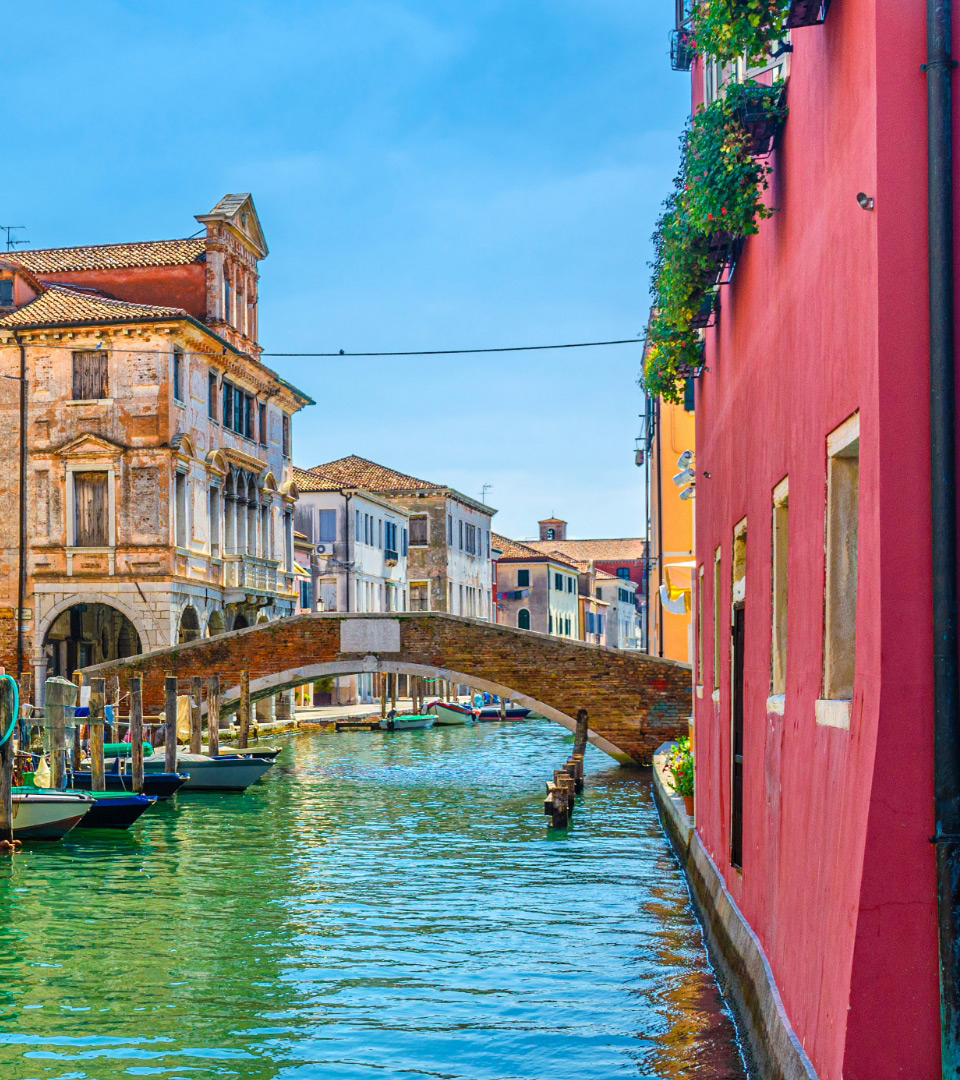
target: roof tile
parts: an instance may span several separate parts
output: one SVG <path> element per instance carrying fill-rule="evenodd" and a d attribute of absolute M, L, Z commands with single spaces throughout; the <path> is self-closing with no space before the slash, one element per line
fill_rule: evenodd
<path fill-rule="evenodd" d="M 61 285 L 49 285 L 36 299 L 0 319 L 0 328 L 10 328 L 52 325 L 95 324 L 114 322 L 144 321 L 181 316 L 186 317 L 186 312 L 179 308 L 137 304 L 107 297 L 92 290 L 81 290 Z"/>
<path fill-rule="evenodd" d="M 52 273 L 190 264 L 198 261 L 205 255 L 206 243 L 204 237 L 180 239 L 46 249 L 20 250 L 9 254 L 8 258 L 35 274 L 43 275 Z"/>
<path fill-rule="evenodd" d="M 444 490 L 446 485 L 440 485 L 398 472 L 356 455 L 350 455 L 343 458 L 313 467 L 310 471 L 338 481 L 340 484 L 358 487 L 373 492 L 408 490 Z"/>

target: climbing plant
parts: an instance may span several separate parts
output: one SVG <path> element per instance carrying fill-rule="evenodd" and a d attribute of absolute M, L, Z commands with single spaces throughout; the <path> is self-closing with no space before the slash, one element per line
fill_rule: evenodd
<path fill-rule="evenodd" d="M 643 384 L 650 397 L 661 397 L 670 403 L 681 403 L 683 395 L 683 380 L 698 373 L 703 363 L 703 343 L 698 332 L 692 329 L 679 329 L 659 317 L 654 317 L 647 329 Z"/>
<path fill-rule="evenodd" d="M 768 53 L 770 43 L 782 39 L 786 30 L 786 18 L 789 8 L 789 0 L 695 0 L 691 21 L 696 52 L 708 55 L 721 62 L 731 62 L 746 54 L 748 65 L 762 64 Z"/>

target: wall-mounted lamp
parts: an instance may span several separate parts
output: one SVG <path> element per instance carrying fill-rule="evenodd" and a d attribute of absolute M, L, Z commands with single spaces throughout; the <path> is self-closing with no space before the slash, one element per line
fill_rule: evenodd
<path fill-rule="evenodd" d="M 693 470 L 689 468 L 685 468 L 680 472 L 673 476 L 673 483 L 678 487 L 682 487 L 691 481 L 695 478 L 695 474 Z"/>
<path fill-rule="evenodd" d="M 692 484 L 680 493 L 679 497 L 682 501 L 686 501 L 692 498 L 695 494 L 695 485 Z"/>
<path fill-rule="evenodd" d="M 684 470 L 688 469 L 692 464 L 695 456 L 691 450 L 686 450 L 678 457 L 677 464 L 678 469 Z"/>
<path fill-rule="evenodd" d="M 873 197 L 867 195 L 863 192 L 859 192 L 856 197 L 859 205 L 863 210 L 874 210 L 875 201 Z"/>

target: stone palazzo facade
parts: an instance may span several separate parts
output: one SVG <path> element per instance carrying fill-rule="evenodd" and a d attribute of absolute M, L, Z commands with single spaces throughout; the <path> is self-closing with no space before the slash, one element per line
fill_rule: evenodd
<path fill-rule="evenodd" d="M 12 253 L 0 263 L 0 466 L 0 662 L 9 670 L 33 670 L 38 687 L 48 675 L 293 614 L 298 599 L 293 554 L 293 508 L 298 494 L 292 472 L 291 420 L 311 400 L 261 363 L 257 334 L 257 265 L 268 252 L 250 195 L 230 195 L 198 219 L 207 233 L 199 238 Z M 21 544 L 20 467 L 27 478 Z M 25 401 L 20 398 L 21 373 L 26 379 Z"/>

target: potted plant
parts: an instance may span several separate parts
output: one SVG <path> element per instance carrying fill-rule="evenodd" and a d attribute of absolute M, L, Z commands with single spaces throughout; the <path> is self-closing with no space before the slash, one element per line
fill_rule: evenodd
<path fill-rule="evenodd" d="M 787 116 L 785 80 L 779 79 L 768 85 L 750 79 L 728 85 L 724 100 L 726 110 L 747 136 L 748 151 L 753 157 L 764 156 L 772 151 L 777 136 Z"/>
<path fill-rule="evenodd" d="M 675 793 L 683 798 L 686 813 L 692 817 L 694 812 L 694 761 L 689 737 L 681 737 L 674 745 L 667 759 L 667 768 L 672 775 L 672 785 Z"/>
<path fill-rule="evenodd" d="M 786 28 L 786 20 L 790 5 L 788 0 L 698 0 L 694 3 L 691 20 L 696 50 L 723 62 L 732 62 L 745 55 L 750 66 L 763 63 L 767 55 L 769 43 L 783 38 Z"/>

